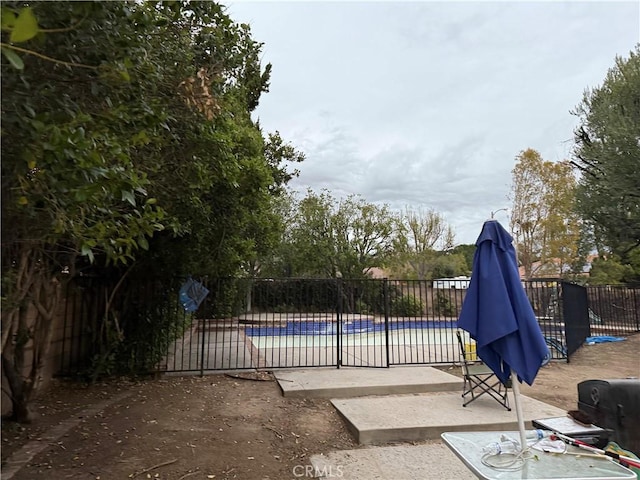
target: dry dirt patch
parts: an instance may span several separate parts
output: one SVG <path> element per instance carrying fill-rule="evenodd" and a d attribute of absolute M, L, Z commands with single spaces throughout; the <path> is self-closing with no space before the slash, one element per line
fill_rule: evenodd
<path fill-rule="evenodd" d="M 33 425 L 23 427 L 6 421 L 2 425 L 2 462 L 24 445 L 36 445 L 43 449 L 12 478 L 19 480 L 39 478 L 105 480 L 109 479 L 152 478 L 172 480 L 229 479 L 293 479 L 296 466 L 308 464 L 310 455 L 344 449 L 358 448 L 331 404 L 324 400 L 285 399 L 271 374 L 246 372 L 237 376 L 213 375 L 202 377 L 165 377 L 161 379 L 133 382 L 121 379 L 88 386 L 59 381 L 36 403 L 37 418 Z M 572 358 L 570 363 L 553 363 L 541 370 L 533 387 L 523 386 L 522 393 L 568 411 L 577 407 L 577 383 L 583 380 L 640 377 L 640 334 L 621 342 L 584 346 Z M 126 394 L 98 413 L 86 415 L 87 408 Z M 62 424 L 71 426 L 61 437 L 54 440 L 46 435 Z M 458 369 L 444 369 L 453 373 Z"/>

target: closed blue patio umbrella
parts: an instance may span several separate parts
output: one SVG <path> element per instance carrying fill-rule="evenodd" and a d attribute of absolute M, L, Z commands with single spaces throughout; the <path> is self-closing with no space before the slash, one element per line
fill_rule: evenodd
<path fill-rule="evenodd" d="M 467 331 L 476 342 L 477 354 L 502 382 L 506 383 L 511 375 L 522 448 L 526 447 L 524 427 L 520 405 L 518 381 L 513 374 L 531 386 L 548 351 L 547 347 L 536 317 L 520 279 L 515 250 L 510 234 L 494 219 L 485 222 L 477 240 L 470 283 L 462 307 L 458 322 L 458 327 Z"/>

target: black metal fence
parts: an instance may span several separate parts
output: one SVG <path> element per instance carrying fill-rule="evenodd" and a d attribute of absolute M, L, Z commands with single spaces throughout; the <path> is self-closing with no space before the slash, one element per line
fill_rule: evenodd
<path fill-rule="evenodd" d="M 189 371 L 326 366 L 356 366 L 385 367 L 402 364 L 451 363 L 458 358 L 454 329 L 464 295 L 464 290 L 440 290 L 429 287 L 431 282 L 376 280 L 308 279 L 219 279 L 205 283 L 211 292 L 199 310 L 189 332 L 172 345 L 166 363 L 166 371 Z"/>
<path fill-rule="evenodd" d="M 120 284 L 115 280 L 81 275 L 69 282 L 57 330 L 54 334 L 52 352 L 55 374 L 66 376 L 75 375 L 97 375 L 153 369 L 164 362 L 169 345 L 182 338 L 194 319 L 180 307 L 178 300 L 179 278 L 164 285 L 153 281 L 144 282 L 128 280 Z"/>
<path fill-rule="evenodd" d="M 589 303 L 589 313 L 592 335 L 602 335 L 623 336 L 640 331 L 640 287 L 632 287 L 620 285 L 614 286 L 590 286 L 586 287 Z"/>
<path fill-rule="evenodd" d="M 93 281 L 75 288 L 66 300 L 68 305 L 61 348 L 59 373 L 68 375 L 99 366 L 102 372 L 124 368 L 176 372 L 197 372 L 265 368 L 348 366 L 385 367 L 393 365 L 458 363 L 460 354 L 455 335 L 457 318 L 466 292 L 464 288 L 434 288 L 433 282 L 409 280 L 283 279 L 199 279 L 211 291 L 195 314 L 185 313 L 178 301 L 179 280 L 169 285 L 132 283 L 119 288 L 120 294 L 113 298 L 111 312 L 105 315 L 105 300 L 111 287 L 99 285 Z M 640 330 L 637 307 L 640 289 L 589 289 L 552 280 L 538 280 L 523 283 L 554 359 L 566 359 L 583 341 L 590 328 L 610 334 L 629 334 Z M 463 338 L 469 350 L 473 350 L 473 343 L 467 336 Z M 126 338 L 126 342 L 111 341 Z"/>

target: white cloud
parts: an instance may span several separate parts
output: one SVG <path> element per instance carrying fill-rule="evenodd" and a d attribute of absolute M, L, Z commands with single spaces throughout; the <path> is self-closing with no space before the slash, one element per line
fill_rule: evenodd
<path fill-rule="evenodd" d="M 570 156 L 575 118 L 568 113 L 581 99 L 585 88 L 601 84 L 616 55 L 626 56 L 639 40 L 640 3 L 628 2 L 228 2 L 228 12 L 235 21 L 250 23 L 255 41 L 264 42 L 263 61 L 274 64 L 270 92 L 264 95 L 257 113 L 265 130 L 278 130 L 308 157 L 299 167 L 302 175 L 291 184 L 298 189 L 328 189 L 336 196 L 359 194 L 369 201 L 387 203 L 395 209 L 407 206 L 433 208 L 445 215 L 456 231 L 459 242 L 472 243 L 490 212 L 509 206 L 507 198 L 515 156 L 522 150 L 534 147 L 548 160 L 559 160 Z M 507 224 L 508 218 L 503 211 L 495 217 Z"/>

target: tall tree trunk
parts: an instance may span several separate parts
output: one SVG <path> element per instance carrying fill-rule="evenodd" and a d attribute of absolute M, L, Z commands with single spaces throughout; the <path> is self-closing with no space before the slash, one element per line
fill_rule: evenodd
<path fill-rule="evenodd" d="M 2 313 L 2 366 L 9 388 L 9 394 L 12 404 L 12 419 L 22 423 L 28 423 L 32 421 L 30 405 L 42 381 L 42 374 L 50 347 L 53 331 L 54 318 L 62 292 L 60 281 L 53 275 L 49 274 L 52 270 L 45 260 L 41 248 L 25 246 L 20 253 L 16 273 L 16 279 L 7 301 L 12 307 Z M 29 313 L 34 313 L 34 319 L 30 322 Z M 31 344 L 31 349 L 26 348 Z"/>
<path fill-rule="evenodd" d="M 24 376 L 25 352 L 25 348 L 29 340 L 29 334 L 27 324 L 27 318 L 28 310 L 27 306 L 23 306 L 17 310 L 13 316 L 14 322 L 11 326 L 9 338 L 3 349 L 2 356 L 2 365 L 9 388 L 12 405 L 12 419 L 21 423 L 30 423 L 32 419 L 31 413 L 28 404 L 28 398 L 30 394 L 28 380 Z"/>

